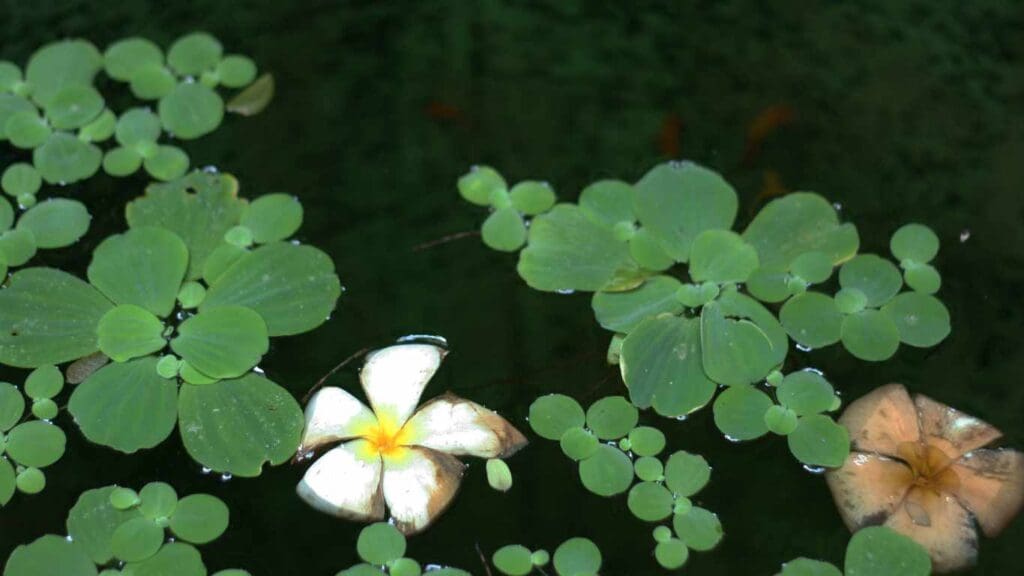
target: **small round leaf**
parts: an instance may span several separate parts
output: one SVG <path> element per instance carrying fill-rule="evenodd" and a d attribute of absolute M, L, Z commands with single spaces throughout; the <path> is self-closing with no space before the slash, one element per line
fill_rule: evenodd
<path fill-rule="evenodd" d="M 531 427 L 538 435 L 546 439 L 557 441 L 570 429 L 585 426 L 585 414 L 578 402 L 567 396 L 559 394 L 550 394 L 536 399 L 530 406 L 528 420 Z"/>
<path fill-rule="evenodd" d="M 383 522 L 379 522 L 368 526 L 360 532 L 356 546 L 358 554 L 365 562 L 380 566 L 402 557 L 406 549 L 406 539 L 393 525 Z"/>
<path fill-rule="evenodd" d="M 600 496 L 609 497 L 626 491 L 630 486 L 634 476 L 632 463 L 628 457 L 617 448 L 603 444 L 600 444 L 593 455 L 579 463 L 579 476 L 584 486 L 591 492 Z"/>

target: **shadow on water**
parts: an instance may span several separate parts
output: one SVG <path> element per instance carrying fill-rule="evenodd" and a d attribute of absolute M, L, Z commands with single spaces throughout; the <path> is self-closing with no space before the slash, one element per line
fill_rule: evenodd
<path fill-rule="evenodd" d="M 885 251 L 888 235 L 903 221 L 925 221 L 944 242 L 938 262 L 954 323 L 953 336 L 932 351 L 902 349 L 894 360 L 866 366 L 837 349 L 795 355 L 794 365 L 818 365 L 849 399 L 892 380 L 986 419 L 1006 431 L 1006 443 L 1024 448 L 1024 387 L 1020 387 L 1024 233 L 1024 4 L 869 0 L 856 3 L 720 2 L 673 8 L 573 1 L 487 2 L 124 2 L 106 3 L 41 1 L 6 5 L 1 23 L 5 58 L 23 63 L 33 48 L 53 38 L 82 35 L 101 45 L 127 35 L 147 36 L 166 46 L 181 32 L 204 28 L 277 75 L 277 98 L 261 116 L 230 120 L 218 132 L 186 146 L 192 158 L 238 175 L 245 195 L 285 191 L 301 196 L 307 214 L 301 237 L 332 255 L 347 290 L 330 322 L 310 334 L 277 340 L 262 368 L 299 397 L 336 363 L 357 350 L 412 333 L 443 334 L 453 350 L 427 395 L 450 389 L 497 409 L 526 430 L 527 405 L 541 392 L 564 391 L 586 401 L 621 390 L 620 378 L 602 362 L 608 337 L 593 321 L 587 296 L 541 294 L 528 289 L 515 275 L 514 257 L 491 252 L 473 236 L 414 251 L 413 246 L 476 228 L 484 215 L 457 199 L 453 182 L 471 163 L 492 163 L 512 179 L 545 178 L 568 200 L 586 183 L 605 177 L 637 178 L 666 153 L 691 158 L 721 171 L 738 188 L 745 209 L 759 194 L 767 170 L 790 188 L 816 190 L 842 205 L 844 216 L 858 224 L 866 251 Z M 253 480 L 204 475 L 175 440 L 131 457 L 88 444 L 72 430 L 67 456 L 49 471 L 50 486 L 41 496 L 16 498 L 0 515 L 0 556 L 46 532 L 61 532 L 65 512 L 84 489 L 112 483 L 137 486 L 160 478 L 184 493 L 210 491 L 228 502 L 233 518 L 227 535 L 203 550 L 210 568 L 245 567 L 257 574 L 329 574 L 354 563 L 357 526 L 313 512 L 293 495 L 303 467 L 285 465 Z M 687 569 L 691 574 L 770 574 L 786 559 L 804 555 L 840 563 L 847 538 L 822 479 L 801 469 L 778 438 L 734 445 L 721 438 L 705 409 L 682 423 L 643 417 L 668 433 L 670 447 L 705 453 L 715 470 L 698 503 L 720 514 L 727 536 L 716 552 L 692 554 Z M 607 574 L 656 574 L 651 528 L 628 515 L 624 498 L 602 499 L 585 492 L 556 444 L 540 440 L 510 461 L 517 485 L 506 495 L 487 488 L 482 461 L 472 461 L 458 502 L 430 531 L 411 540 L 410 556 L 483 573 L 475 545 L 488 552 L 511 541 L 550 549 L 571 535 L 589 536 L 604 549 Z M 96 219 L 87 241 L 70 251 L 47 254 L 42 262 L 81 270 L 97 240 L 124 227 L 121 204 L 143 190 L 144 180 L 115 184 L 99 176 L 69 191 L 88 203 Z M 1019 520 L 997 540 L 982 539 L 978 575 L 1015 573 L 1024 523 Z M 754 157 L 742 163 L 749 124 L 760 111 L 779 102 L 796 111 L 796 118 L 765 139 Z M 356 386 L 354 365 L 332 377 L 331 384 Z M 7 370 L 2 377 L 19 382 L 24 374 Z"/>

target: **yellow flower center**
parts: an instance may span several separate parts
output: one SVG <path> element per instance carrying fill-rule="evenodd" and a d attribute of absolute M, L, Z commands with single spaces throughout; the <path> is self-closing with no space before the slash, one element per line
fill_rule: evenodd
<path fill-rule="evenodd" d="M 373 456 L 392 457 L 401 456 L 407 449 L 408 442 L 412 435 L 409 426 L 400 426 L 395 419 L 378 415 L 378 422 L 367 426 L 359 435 L 368 441 Z"/>
<path fill-rule="evenodd" d="M 931 445 L 917 442 L 904 442 L 898 448 L 898 456 L 909 465 L 913 473 L 913 484 L 918 487 L 931 490 L 938 493 L 949 493 L 957 489 L 960 483 L 958 474 L 950 467 L 952 460 L 939 448 Z"/>

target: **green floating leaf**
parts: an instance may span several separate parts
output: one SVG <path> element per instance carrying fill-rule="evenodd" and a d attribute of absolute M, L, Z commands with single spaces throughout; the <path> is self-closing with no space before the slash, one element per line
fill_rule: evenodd
<path fill-rule="evenodd" d="M 201 313 L 223 306 L 245 306 L 259 313 L 266 323 L 269 336 L 293 335 L 309 331 L 326 321 L 341 293 L 341 288 L 330 257 L 315 247 L 288 243 L 271 243 L 258 248 L 240 258 L 216 279 L 199 309 Z"/>
<path fill-rule="evenodd" d="M 257 73 L 257 68 L 253 60 L 247 57 L 239 55 L 228 55 L 219 62 L 216 68 L 216 72 L 221 84 L 229 88 L 241 88 L 247 86 L 255 80 Z"/>
<path fill-rule="evenodd" d="M 637 456 L 654 456 L 660 453 L 664 448 L 666 444 L 666 439 L 664 434 L 659 430 L 655 428 L 646 426 L 635 427 L 630 433 L 628 437 L 631 445 L 631 449 Z"/>
<path fill-rule="evenodd" d="M 131 81 L 139 71 L 147 66 L 163 66 L 163 52 L 157 45 L 147 39 L 136 37 L 131 37 L 116 42 L 108 47 L 104 53 L 104 64 L 106 73 L 113 79 L 125 82 Z"/>
<path fill-rule="evenodd" d="M 14 211 L 9 202 L 2 198 L 0 198 L 0 230 L 7 231 L 13 224 L 15 216 Z"/>
<path fill-rule="evenodd" d="M 130 80 L 130 89 L 135 96 L 142 100 L 156 100 L 164 97 L 171 93 L 177 85 L 177 80 L 168 68 L 156 63 L 140 65 Z"/>
<path fill-rule="evenodd" d="M 744 319 L 738 320 L 726 319 L 720 303 L 712 302 L 703 307 L 701 315 L 701 333 L 703 368 L 708 377 L 716 382 L 730 386 L 755 382 L 763 379 L 776 364 L 776 357 L 773 351 L 773 345 L 767 334 L 755 323 Z"/>
<path fill-rule="evenodd" d="M 833 565 L 826 562 L 804 558 L 798 558 L 783 564 L 782 569 L 778 576 L 843 576 L 841 571 Z"/>
<path fill-rule="evenodd" d="M 222 535 L 229 525 L 229 509 L 219 498 L 206 494 L 193 494 L 183 498 L 178 502 L 170 519 L 170 529 L 178 538 L 194 544 L 204 544 L 212 541 Z"/>
<path fill-rule="evenodd" d="M 184 82 L 179 84 L 168 94 L 160 99 L 158 111 L 163 128 L 177 138 L 184 140 L 194 139 L 210 133 L 220 125 L 224 112 L 224 103 L 220 96 L 213 90 L 199 83 Z"/>
<path fill-rule="evenodd" d="M 252 477 L 259 475 L 265 462 L 275 465 L 281 464 L 293 456 L 299 444 L 304 423 L 303 412 L 291 394 L 273 382 L 255 374 L 250 374 L 241 378 L 221 381 L 203 386 L 183 386 L 179 396 L 179 425 L 185 448 L 196 461 L 217 472 L 228 472 L 237 476 Z"/>
<path fill-rule="evenodd" d="M 4 129 L 12 145 L 22 149 L 33 149 L 42 145 L 53 133 L 52 127 L 33 109 L 29 112 L 19 112 L 12 114 L 5 124 Z"/>
<path fill-rule="evenodd" d="M 24 264 L 35 255 L 37 248 L 34 237 L 30 230 L 24 229 L 17 229 L 15 230 L 9 230 L 0 234 L 0 253 L 6 265 L 13 266 L 20 266 Z"/>
<path fill-rule="evenodd" d="M 867 301 L 867 296 L 858 289 L 852 288 L 840 289 L 836 294 L 834 299 L 837 307 L 841 313 L 849 315 L 859 313 L 866 307 Z"/>
<path fill-rule="evenodd" d="M 383 522 L 379 522 L 368 526 L 360 532 L 357 542 L 357 552 L 364 561 L 371 564 L 382 566 L 389 562 L 399 559 L 404 555 L 406 548 L 406 539 L 393 525 Z"/>
<path fill-rule="evenodd" d="M 496 551 L 492 556 L 492 563 L 500 572 L 509 576 L 525 576 L 531 573 L 534 568 L 531 557 L 531 551 L 525 547 L 520 545 L 506 545 Z"/>
<path fill-rule="evenodd" d="M 926 348 L 935 346 L 947 337 L 951 330 L 949 313 L 945 306 L 935 297 L 915 292 L 906 292 L 899 295 L 883 307 L 882 312 L 892 320 L 898 331 L 900 341 L 911 346 Z"/>
<path fill-rule="evenodd" d="M 48 466 L 60 459 L 65 449 L 66 437 L 60 428 L 47 422 L 36 420 L 20 423 L 7 433 L 6 451 L 9 457 L 20 465 L 40 468 Z"/>
<path fill-rule="evenodd" d="M 638 410 L 631 403 L 621 396 L 610 396 L 598 400 L 587 409 L 586 420 L 587 425 L 598 438 L 605 440 L 618 439 L 624 437 L 636 426 L 639 416 Z"/>
<path fill-rule="evenodd" d="M 176 336 L 170 344 L 173 351 L 196 369 L 213 378 L 230 378 L 240 376 L 254 367 L 269 349 L 269 341 L 262 317 L 251 309 L 241 306 L 222 306 L 203 311 L 189 318 L 179 325 Z"/>
<path fill-rule="evenodd" d="M 488 482 L 492 489 L 502 492 L 506 492 L 512 488 L 513 482 L 513 478 L 511 470 L 504 460 L 497 458 L 491 458 L 486 461 L 485 468 L 486 475 Z"/>
<path fill-rule="evenodd" d="M 18 221 L 18 228 L 31 231 L 37 247 L 45 249 L 61 248 L 74 244 L 87 232 L 91 221 L 91 217 L 86 208 L 80 201 L 57 198 L 47 200 L 36 205 L 25 212 Z"/>
<path fill-rule="evenodd" d="M 25 116 L 38 118 L 38 113 L 36 108 L 30 101 L 23 97 L 11 94 L 0 94 L 0 140 L 9 138 L 6 127 L 12 118 L 16 116 Z"/>
<path fill-rule="evenodd" d="M 103 65 L 103 57 L 91 43 L 83 40 L 66 40 L 48 44 L 36 51 L 30 58 L 25 71 L 26 81 L 32 85 L 32 98 L 43 107 L 47 107 L 55 95 L 63 88 L 70 85 L 92 85 L 93 78 Z"/>
<path fill-rule="evenodd" d="M 855 227 L 851 223 L 840 224 L 835 208 L 819 195 L 805 192 L 795 192 L 774 200 L 765 205 L 743 233 L 743 238 L 757 249 L 762 266 L 769 269 L 788 270 L 794 259 L 807 252 L 820 252 L 826 254 L 833 264 L 844 262 L 855 255 L 859 246 L 859 238 Z"/>
<path fill-rule="evenodd" d="M 792 410 L 783 406 L 773 405 L 765 413 L 764 418 L 765 424 L 772 433 L 785 436 L 793 432 L 797 427 L 799 423 L 797 414 Z"/>
<path fill-rule="evenodd" d="M 105 314 L 101 319 L 97 330 L 100 350 L 116 362 L 125 362 L 130 359 L 154 353 L 165 347 L 167 343 L 163 336 L 164 325 L 158 318 L 145 309 L 131 304 L 117 306 Z"/>
<path fill-rule="evenodd" d="M 35 167 L 46 182 L 52 184 L 67 184 L 79 181 L 90 177 L 99 170 L 102 160 L 103 154 L 101 150 L 93 144 L 85 142 L 72 135 L 61 132 L 54 132 L 42 144 L 33 151 L 33 162 Z"/>
<path fill-rule="evenodd" d="M 830 417 L 822 415 L 809 415 L 801 418 L 795 430 L 787 436 L 788 445 L 794 456 L 803 463 L 812 466 L 821 466 L 835 468 L 843 465 L 850 451 L 850 441 L 848 432 L 845 427 L 835 423 Z"/>
<path fill-rule="evenodd" d="M 51 576 L 55 575 L 66 576 L 97 576 L 97 570 L 83 546 L 77 543 L 56 535 L 45 535 L 27 545 L 21 545 L 14 549 L 4 568 L 4 576 Z"/>
<path fill-rule="evenodd" d="M 579 463 L 579 476 L 585 488 L 591 492 L 600 496 L 608 497 L 625 492 L 631 486 L 634 474 L 632 462 L 620 449 L 601 443 L 593 455 Z"/>
<path fill-rule="evenodd" d="M 117 177 L 122 177 L 130 175 L 138 171 L 142 164 L 143 158 L 135 150 L 124 147 L 116 147 L 107 151 L 103 159 L 102 167 L 107 174 Z"/>
<path fill-rule="evenodd" d="M 791 273 L 810 284 L 817 284 L 825 282 L 831 276 L 833 268 L 833 263 L 831 258 L 825 253 L 816 251 L 802 253 L 791 261 L 789 268 Z"/>
<path fill-rule="evenodd" d="M 152 227 L 139 227 L 107 238 L 97 246 L 87 272 L 90 282 L 117 304 L 133 304 L 141 307 L 160 317 L 166 317 L 173 311 L 177 295 L 187 268 L 189 255 L 186 246 L 178 236 L 164 229 Z"/>
<path fill-rule="evenodd" d="M 254 241 L 261 244 L 278 241 L 285 240 L 295 234 L 301 225 L 303 218 L 303 212 L 302 205 L 295 196 L 280 193 L 261 196 L 253 201 L 245 207 L 242 213 L 240 223 L 252 232 Z"/>
<path fill-rule="evenodd" d="M 932 566 L 928 552 L 913 540 L 883 526 L 872 526 L 857 531 L 850 540 L 845 554 L 845 575 L 850 576 L 925 576 L 931 573 Z"/>
<path fill-rule="evenodd" d="M 117 117 L 109 109 L 105 109 L 101 114 L 79 129 L 78 134 L 79 139 L 88 142 L 102 142 L 108 140 L 115 133 Z"/>
<path fill-rule="evenodd" d="M 639 228 L 629 240 L 629 248 L 631 256 L 644 269 L 655 271 L 663 271 L 672 267 L 676 262 L 661 248 L 656 239 L 646 228 Z"/>
<path fill-rule="evenodd" d="M 44 473 L 37 468 L 30 467 L 22 470 L 16 475 L 16 487 L 18 491 L 26 494 L 33 495 L 42 492 L 46 485 L 46 478 Z"/>
<path fill-rule="evenodd" d="M 772 400 L 764 393 L 750 385 L 741 384 L 732 386 L 721 393 L 716 400 L 713 409 L 715 423 L 721 432 L 731 439 L 738 441 L 754 439 L 768 433 L 768 428 L 764 421 L 764 414 L 773 404 Z"/>
<path fill-rule="evenodd" d="M 31 409 L 33 416 L 40 420 L 52 420 L 59 414 L 59 408 L 53 400 L 48 398 L 42 398 L 34 401 Z"/>
<path fill-rule="evenodd" d="M 802 416 L 821 413 L 830 409 L 836 398 L 834 390 L 830 383 L 818 372 L 811 370 L 802 370 L 787 375 L 777 389 L 777 396 L 780 403 L 784 406 L 791 409 L 798 415 Z"/>
<path fill-rule="evenodd" d="M 142 488 L 140 492 L 140 499 L 139 512 L 145 517 L 156 520 L 165 519 L 170 519 L 175 512 L 179 501 L 176 491 L 168 484 L 161 482 L 151 482 Z"/>
<path fill-rule="evenodd" d="M 532 216 L 538 215 L 551 209 L 556 204 L 556 196 L 554 191 L 548 183 L 535 181 L 523 181 L 515 185 L 509 192 L 512 207 L 521 213 Z"/>
<path fill-rule="evenodd" d="M 116 487 L 110 494 L 109 500 L 111 505 L 118 510 L 126 510 L 138 506 L 141 501 L 138 493 L 130 488 Z"/>
<path fill-rule="evenodd" d="M 46 116 L 53 128 L 59 130 L 70 130 L 84 126 L 97 117 L 104 110 L 104 99 L 97 90 L 90 85 L 72 84 L 63 87 L 54 94 L 45 107 Z"/>
<path fill-rule="evenodd" d="M 494 250 L 506 252 L 514 252 L 518 250 L 525 244 L 527 237 L 527 230 L 524 222 L 518 211 L 511 207 L 505 207 L 491 213 L 481 227 L 481 237 L 485 245 Z"/>
<path fill-rule="evenodd" d="M 845 289 L 856 289 L 863 293 L 867 299 L 866 306 L 876 308 L 885 304 L 897 294 L 902 286 L 902 276 L 896 266 L 891 262 L 878 256 L 870 254 L 863 254 L 855 257 L 844 264 L 840 269 L 839 280 L 841 287 Z"/>
<path fill-rule="evenodd" d="M 13 91 L 18 84 L 22 82 L 22 72 L 18 66 L 8 61 L 0 61 L 0 92 L 8 92 Z"/>
<path fill-rule="evenodd" d="M 689 548 L 699 551 L 712 550 L 720 541 L 723 534 L 721 524 L 716 514 L 700 507 L 694 506 L 688 512 L 681 514 L 676 514 L 673 519 L 673 526 L 677 535 Z"/>
<path fill-rule="evenodd" d="M 904 280 L 909 287 L 913 290 L 925 294 L 934 294 L 941 288 L 941 277 L 938 271 L 932 265 L 913 263 L 910 260 L 905 262 Z"/>
<path fill-rule="evenodd" d="M 557 441 L 570 429 L 583 427 L 585 423 L 585 413 L 577 401 L 567 396 L 560 394 L 550 394 L 536 399 L 530 406 L 528 420 L 532 429 L 540 436 L 546 439 Z"/>
<path fill-rule="evenodd" d="M 161 145 L 157 149 L 154 155 L 145 159 L 143 163 L 144 168 L 154 179 L 167 182 L 182 177 L 188 170 L 190 163 L 189 157 L 183 150 L 175 146 Z"/>
<path fill-rule="evenodd" d="M 672 495 L 662 484 L 655 482 L 640 482 L 632 487 L 627 498 L 627 505 L 634 516 L 643 521 L 650 522 L 656 522 L 672 516 L 674 502 Z"/>
<path fill-rule="evenodd" d="M 633 222 L 636 218 L 633 210 L 635 189 L 629 184 L 618 180 L 602 180 L 592 183 L 581 192 L 578 204 L 585 214 L 598 222 L 611 227 L 621 222 Z"/>
<path fill-rule="evenodd" d="M 178 39 L 172 44 L 167 53 L 168 64 L 181 76 L 197 75 L 207 70 L 215 68 L 221 59 L 223 50 L 219 41 L 210 34 L 203 32 L 193 32 Z"/>
<path fill-rule="evenodd" d="M 575 461 L 583 460 L 593 455 L 596 451 L 599 444 L 597 437 L 587 430 L 581 427 L 575 427 L 569 429 L 564 433 L 559 441 L 561 449 L 566 456 Z"/>
<path fill-rule="evenodd" d="M 245 116 L 252 116 L 260 113 L 273 100 L 275 89 L 274 78 L 272 74 L 266 73 L 261 76 L 254 82 L 231 99 L 225 107 L 228 112 Z"/>
<path fill-rule="evenodd" d="M 688 559 L 689 550 L 684 541 L 674 538 L 669 539 L 658 543 L 655 549 L 655 559 L 662 567 L 670 570 L 674 570 L 683 566 Z"/>
<path fill-rule="evenodd" d="M 213 378 L 197 370 L 189 363 L 182 360 L 178 364 L 178 374 L 186 383 L 194 385 L 200 385 L 211 384 L 217 382 L 218 378 Z"/>
<path fill-rule="evenodd" d="M 556 549 L 553 559 L 554 566 L 560 575 L 596 575 L 600 570 L 602 563 L 601 552 L 593 542 L 585 538 L 577 537 L 566 540 Z"/>
<path fill-rule="evenodd" d="M 115 131 L 115 140 L 124 147 L 135 149 L 142 143 L 155 142 L 159 139 L 161 132 L 160 119 L 149 108 L 137 107 L 125 111 L 118 119 Z"/>
<path fill-rule="evenodd" d="M 46 268 L 28 268 L 12 275 L 6 288 L 0 291 L 0 362 L 12 366 L 29 368 L 47 364 L 58 364 L 90 355 L 98 350 L 97 327 L 100 319 L 113 305 L 90 285 L 62 271 Z"/>
<path fill-rule="evenodd" d="M 639 270 L 629 253 L 628 244 L 617 239 L 612 228 L 592 220 L 578 207 L 561 203 L 548 212 L 533 219 L 529 232 L 527 247 L 521 252 L 517 269 L 521 277 L 534 289 L 545 291 L 561 291 L 572 290 L 595 291 L 622 284 L 622 278 L 629 287 L 639 285 Z"/>
<path fill-rule="evenodd" d="M 737 234 L 728 230 L 708 230 L 698 235 L 693 241 L 691 249 L 689 273 L 691 278 L 697 282 L 711 281 L 719 283 L 736 282 L 744 282 L 759 266 L 757 251 Z"/>
<path fill-rule="evenodd" d="M 177 418 L 177 384 L 161 377 L 156 370 L 157 358 L 147 357 L 123 363 L 112 363 L 96 371 L 75 389 L 70 398 L 68 409 L 86 438 L 95 443 L 110 447 L 125 453 L 151 448 L 165 440 L 173 431 Z"/>
<path fill-rule="evenodd" d="M 646 319 L 655 317 L 665 313 L 678 314 L 683 310 L 683 305 L 676 296 L 681 284 L 677 279 L 667 276 L 656 276 L 646 280 L 642 285 L 631 290 L 616 292 L 596 292 L 592 299 L 592 305 L 597 321 L 606 329 L 621 333 L 629 333 Z"/>
<path fill-rule="evenodd" d="M 205 299 L 206 289 L 201 283 L 193 281 L 185 283 L 179 291 L 177 298 L 182 308 L 187 309 L 194 309 Z"/>
<path fill-rule="evenodd" d="M 719 174 L 690 162 L 672 162 L 653 167 L 636 185 L 635 209 L 639 220 L 658 240 L 664 250 L 677 261 L 686 262 L 690 259 L 691 246 L 697 236 L 707 230 L 731 228 L 738 209 L 738 199 L 735 191 Z"/>
<path fill-rule="evenodd" d="M 842 324 L 841 337 L 843 345 L 851 354 L 860 359 L 870 361 L 880 361 L 888 359 L 894 355 L 898 348 L 901 336 L 898 326 L 891 315 L 877 310 L 867 309 L 845 317 Z"/>
<path fill-rule="evenodd" d="M 808 348 L 815 349 L 834 344 L 840 340 L 843 316 L 832 297 L 816 292 L 805 292 L 795 296 L 787 301 L 780 310 L 779 319 L 789 336 L 795 341 Z"/>
<path fill-rule="evenodd" d="M 936 255 L 939 249 L 939 240 L 935 233 L 927 226 L 915 223 L 911 223 L 903 226 L 894 233 L 890 242 L 890 249 L 897 261 L 912 260 L 922 264 L 930 262 Z"/>
<path fill-rule="evenodd" d="M 204 576 L 208 573 L 202 561 L 200 553 L 192 545 L 176 542 L 166 544 L 153 556 L 140 562 L 131 562 L 126 564 L 121 572 L 122 576 Z"/>
<path fill-rule="evenodd" d="M 640 457 L 634 463 L 634 470 L 638 478 L 643 481 L 660 481 L 664 479 L 664 467 L 659 459 L 652 457 Z"/>
<path fill-rule="evenodd" d="M 5 432 L 18 423 L 24 413 L 25 405 L 25 400 L 18 388 L 11 384 L 0 381 L 0 432 Z"/>
<path fill-rule="evenodd" d="M 6 505 L 12 498 L 16 490 L 16 474 L 10 463 L 0 455 L 0 507 Z"/>
<path fill-rule="evenodd" d="M 623 380 L 630 392 L 631 401 L 640 408 L 654 407 L 657 413 L 670 417 L 684 416 L 707 404 L 714 394 L 717 385 L 706 376 L 703 369 L 700 330 L 700 324 L 696 319 L 670 316 L 648 319 L 641 324 L 624 340 L 619 364 Z"/>
<path fill-rule="evenodd" d="M 62 389 L 64 384 L 64 380 L 63 376 L 58 368 L 52 365 L 45 365 L 37 368 L 30 373 L 26 379 L 24 388 L 26 396 L 33 399 L 47 399 L 55 397 Z"/>
<path fill-rule="evenodd" d="M 664 471 L 666 487 L 678 496 L 685 497 L 691 496 L 699 491 L 706 485 L 710 478 L 711 468 L 703 457 L 683 451 L 677 451 L 670 456 L 665 465 Z"/>
<path fill-rule="evenodd" d="M 24 162 L 10 164 L 4 171 L 0 185 L 5 193 L 15 197 L 24 194 L 36 194 L 40 188 L 42 180 L 40 175 L 32 165 Z M 4 226 L 0 226 L 0 229 L 6 229 L 10 227 L 10 221 Z"/>
<path fill-rule="evenodd" d="M 142 517 L 137 517 L 128 520 L 119 526 L 114 532 L 111 538 L 111 550 L 116 558 L 128 562 L 142 561 L 155 555 L 162 545 L 164 538 L 164 529 L 153 520 Z"/>

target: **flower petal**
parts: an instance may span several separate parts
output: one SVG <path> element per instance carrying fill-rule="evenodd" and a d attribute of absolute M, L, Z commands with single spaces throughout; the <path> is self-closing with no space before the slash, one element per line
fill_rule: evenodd
<path fill-rule="evenodd" d="M 953 497 L 922 488 L 915 488 L 908 495 L 904 504 L 883 524 L 913 539 L 925 548 L 931 557 L 933 573 L 944 573 L 971 566 L 977 561 L 977 534 L 971 514 Z"/>
<path fill-rule="evenodd" d="M 956 495 L 964 505 L 973 513 L 986 536 L 993 537 L 998 535 L 1020 511 L 1024 502 L 1024 454 L 1014 450 L 982 450 L 972 451 L 953 464 L 952 469 L 959 475 L 960 485 Z"/>
<path fill-rule="evenodd" d="M 397 528 L 407 535 L 424 530 L 448 507 L 458 490 L 465 466 L 453 456 L 422 447 L 410 447 L 401 450 L 397 455 L 384 457 L 383 493 L 391 515 L 395 519 Z"/>
<path fill-rule="evenodd" d="M 900 461 L 873 454 L 852 452 L 842 467 L 836 470 L 829 471 L 826 475 L 827 482 L 844 522 L 852 532 L 866 526 L 879 524 L 886 520 L 902 502 L 913 481 L 913 474 L 909 467 Z"/>
<path fill-rule="evenodd" d="M 335 387 L 325 387 L 317 391 L 309 401 L 305 410 L 306 426 L 298 453 L 302 454 L 326 443 L 353 438 L 363 435 L 366 429 L 376 425 L 376 418 L 369 408 L 345 390 Z"/>
<path fill-rule="evenodd" d="M 438 368 L 446 352 L 443 348 L 424 344 L 403 344 L 389 347 L 369 353 L 360 375 L 363 388 L 369 401 L 382 425 L 398 428 L 413 414 L 423 390 Z"/>
<path fill-rule="evenodd" d="M 955 459 L 970 451 L 984 446 L 999 438 L 1002 434 L 998 429 L 981 420 L 933 400 L 923 395 L 919 394 L 914 397 L 922 433 L 928 443 L 938 447 L 948 454 L 950 458 Z"/>
<path fill-rule="evenodd" d="M 381 487 L 382 465 L 381 459 L 372 449 L 368 441 L 359 439 L 341 445 L 325 453 L 309 468 L 297 488 L 298 495 L 311 506 L 323 512 L 345 518 L 358 521 L 379 520 L 384 518 L 384 501 Z"/>
<path fill-rule="evenodd" d="M 897 446 L 904 442 L 916 442 L 919 438 L 919 425 L 915 407 L 906 390 L 901 384 L 890 384 L 878 388 L 853 402 L 848 406 L 838 421 L 849 429 L 852 450 L 867 452 L 873 452 L 887 456 L 897 456 Z"/>
<path fill-rule="evenodd" d="M 452 394 L 447 393 L 423 405 L 405 425 L 406 442 L 410 445 L 418 445 L 454 455 L 469 455 L 485 458 L 503 458 L 511 455 L 527 444 L 525 436 L 498 414 L 480 405 Z"/>

